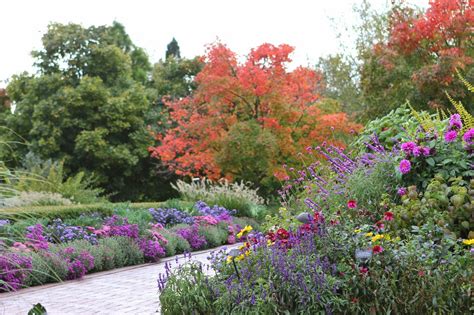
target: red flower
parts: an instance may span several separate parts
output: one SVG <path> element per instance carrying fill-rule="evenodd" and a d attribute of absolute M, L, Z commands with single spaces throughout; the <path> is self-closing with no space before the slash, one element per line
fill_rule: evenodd
<path fill-rule="evenodd" d="M 359 268 L 360 273 L 364 275 L 368 273 L 368 268 L 363 266 Z"/>
<path fill-rule="evenodd" d="M 382 246 L 379 245 L 375 245 L 372 250 L 374 254 L 378 254 L 383 252 L 383 250 L 384 250 Z"/>
<path fill-rule="evenodd" d="M 392 221 L 394 217 L 393 213 L 389 211 L 388 211 L 384 213 L 384 220 L 387 221 Z"/>
<path fill-rule="evenodd" d="M 385 226 L 383 222 L 381 221 L 379 221 L 375 223 L 376 228 L 379 230 L 384 229 Z"/>
<path fill-rule="evenodd" d="M 273 242 L 276 240 L 276 236 L 275 233 L 271 232 L 268 232 L 266 236 L 268 240 L 269 240 Z"/>
<path fill-rule="evenodd" d="M 357 202 L 354 200 L 349 200 L 347 204 L 347 206 L 349 209 L 353 209 L 357 207 Z"/>
<path fill-rule="evenodd" d="M 314 221 L 316 222 L 320 222 L 322 220 L 322 216 L 320 212 L 315 212 L 313 218 L 314 216 Z"/>
<path fill-rule="evenodd" d="M 285 229 L 281 228 L 277 230 L 277 235 L 279 239 L 288 239 L 289 237 L 289 233 Z"/>

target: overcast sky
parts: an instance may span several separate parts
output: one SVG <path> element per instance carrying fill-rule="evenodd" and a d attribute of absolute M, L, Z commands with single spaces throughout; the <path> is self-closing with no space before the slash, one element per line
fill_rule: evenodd
<path fill-rule="evenodd" d="M 113 0 L 9 0 L 1 3 L 0 27 L 2 44 L 0 50 L 0 87 L 5 85 L 5 81 L 12 75 L 25 71 L 33 72 L 31 50 L 41 48 L 41 38 L 50 22 L 79 23 L 85 26 L 110 24 L 115 20 L 123 24 L 134 43 L 146 50 L 152 63 L 164 57 L 167 43 L 175 36 L 180 46 L 182 56 L 189 57 L 203 54 L 205 45 L 213 42 L 218 38 L 238 54 L 245 55 L 253 47 L 265 42 L 276 44 L 286 43 L 295 47 L 296 51 L 293 55 L 294 65 L 314 65 L 319 57 L 337 51 L 338 43 L 335 30 L 329 16 L 350 23 L 355 19 L 351 7 L 362 0 L 202 0 Z M 390 0 L 369 0 L 375 7 L 381 8 L 391 2 Z M 424 5 L 429 0 L 412 0 L 412 2 Z"/>

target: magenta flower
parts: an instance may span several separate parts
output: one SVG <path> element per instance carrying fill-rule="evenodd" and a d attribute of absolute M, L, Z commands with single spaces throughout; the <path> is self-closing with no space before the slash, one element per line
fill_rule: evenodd
<path fill-rule="evenodd" d="M 421 147 L 415 146 L 417 147 L 413 148 L 412 152 L 415 157 L 419 157 L 422 153 Z"/>
<path fill-rule="evenodd" d="M 392 221 L 394 218 L 394 214 L 392 212 L 388 211 L 384 213 L 384 220 L 387 221 Z"/>
<path fill-rule="evenodd" d="M 351 209 L 353 209 L 357 207 L 357 202 L 354 200 L 349 200 L 347 204 L 347 207 Z"/>
<path fill-rule="evenodd" d="M 399 169 L 402 174 L 407 174 L 411 169 L 411 164 L 409 160 L 404 159 L 400 162 Z"/>
<path fill-rule="evenodd" d="M 373 253 L 376 254 L 382 253 L 384 251 L 383 247 L 379 245 L 375 245 L 372 249 Z"/>
<path fill-rule="evenodd" d="M 425 147 L 421 148 L 421 149 L 423 156 L 429 156 L 430 154 L 430 148 L 426 147 Z"/>
<path fill-rule="evenodd" d="M 455 141 L 457 137 L 457 132 L 454 130 L 452 130 L 445 133 L 445 142 L 448 143 Z"/>
<path fill-rule="evenodd" d="M 407 194 L 407 189 L 404 187 L 400 187 L 402 188 L 399 188 L 397 192 L 399 196 L 403 196 Z"/>
<path fill-rule="evenodd" d="M 401 145 L 402 150 L 407 154 L 411 154 L 415 147 L 416 149 L 416 144 L 413 142 L 406 142 Z"/>
<path fill-rule="evenodd" d="M 469 145 L 470 145 L 474 144 L 474 128 L 470 128 L 463 136 L 463 140 Z"/>
<path fill-rule="evenodd" d="M 449 124 L 449 129 L 453 130 L 456 129 L 460 129 L 462 128 L 462 124 L 460 115 L 458 114 L 454 114 L 450 117 Z"/>

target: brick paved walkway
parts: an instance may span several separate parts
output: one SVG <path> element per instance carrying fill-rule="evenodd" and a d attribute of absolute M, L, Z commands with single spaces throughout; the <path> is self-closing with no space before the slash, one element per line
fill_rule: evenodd
<path fill-rule="evenodd" d="M 24 289 L 17 292 L 0 294 L 0 315 L 26 315 L 33 304 L 40 303 L 47 309 L 49 315 L 62 315 L 115 314 L 155 314 L 159 308 L 157 282 L 158 274 L 164 272 L 165 261 L 172 263 L 172 267 L 176 267 L 175 256 L 161 261 L 160 263 L 129 267 L 88 275 L 82 279 Z M 207 257 L 211 250 L 193 253 L 191 260 L 207 263 Z M 179 263 L 185 262 L 181 254 Z"/>

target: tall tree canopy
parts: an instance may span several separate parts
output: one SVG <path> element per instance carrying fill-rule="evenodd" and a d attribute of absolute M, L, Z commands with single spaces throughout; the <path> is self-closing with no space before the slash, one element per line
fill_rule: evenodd
<path fill-rule="evenodd" d="M 115 199 L 140 199 L 144 189 L 150 179 L 151 163 L 147 149 L 153 142 L 144 119 L 150 106 L 142 82 L 147 78 L 150 68 L 147 56 L 141 48 L 135 47 L 121 24 L 114 22 L 113 26 L 102 26 L 85 28 L 76 24 L 51 24 L 42 39 L 43 46 L 41 50 L 33 52 L 38 70 L 38 75 L 21 74 L 13 77 L 7 88 L 9 96 L 16 105 L 15 112 L 7 118 L 7 125 L 29 142 L 28 150 L 45 159 L 64 160 L 65 169 L 69 174 L 81 171 L 85 171 L 96 176 L 99 184 L 112 194 L 117 194 Z"/>
<path fill-rule="evenodd" d="M 293 48 L 287 45 L 275 46 L 267 43 L 251 50 L 245 62 L 239 63 L 236 54 L 220 42 L 208 47 L 203 68 L 194 79 L 198 87 L 191 96 L 166 102 L 173 126 L 164 134 L 158 135 L 160 145 L 151 149 L 153 156 L 158 157 L 179 175 L 205 175 L 214 180 L 223 176 L 233 179 L 249 180 L 261 185 L 267 185 L 284 162 L 296 162 L 296 154 L 307 146 L 326 141 L 338 141 L 338 136 L 343 136 L 359 126 L 350 122 L 345 113 L 324 111 L 318 103 L 321 80 L 321 74 L 309 68 L 299 67 L 290 72 L 287 68 Z"/>
<path fill-rule="evenodd" d="M 177 58 L 177 59 L 181 58 L 180 49 L 178 43 L 174 37 L 173 37 L 172 41 L 167 45 L 166 55 L 165 53 L 166 59 L 167 59 L 171 57 Z"/>
<path fill-rule="evenodd" d="M 377 43 L 364 61 L 361 74 L 361 84 L 365 105 L 365 114 L 369 116 L 379 116 L 409 100 L 415 108 L 424 109 L 449 108 L 449 102 L 446 97 L 445 91 L 469 106 L 467 110 L 474 111 L 474 104 L 472 96 L 456 78 L 455 71 L 457 67 L 469 81 L 474 80 L 474 44 L 473 40 L 474 18 L 474 0 L 431 0 L 428 8 L 425 12 L 418 12 L 404 5 L 396 7 L 389 13 L 389 34 L 387 40 Z"/>

